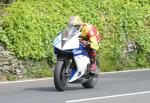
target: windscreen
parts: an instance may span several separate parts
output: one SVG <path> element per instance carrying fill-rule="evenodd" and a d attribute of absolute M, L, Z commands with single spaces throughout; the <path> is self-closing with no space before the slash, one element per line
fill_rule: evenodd
<path fill-rule="evenodd" d="M 67 25 L 68 26 L 64 29 L 62 37 L 62 40 L 66 40 L 65 41 L 70 39 L 71 38 L 78 32 L 80 31 L 78 31 L 79 27 L 80 26 Z"/>

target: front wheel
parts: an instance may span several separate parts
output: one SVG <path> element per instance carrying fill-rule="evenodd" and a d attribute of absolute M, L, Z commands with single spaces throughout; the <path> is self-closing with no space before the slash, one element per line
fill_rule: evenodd
<path fill-rule="evenodd" d="M 55 67 L 54 74 L 54 80 L 55 88 L 59 91 L 64 91 L 65 87 L 66 88 L 68 84 L 68 79 L 65 74 L 66 70 L 65 69 L 65 61 L 61 60 L 57 61 L 57 63 Z"/>

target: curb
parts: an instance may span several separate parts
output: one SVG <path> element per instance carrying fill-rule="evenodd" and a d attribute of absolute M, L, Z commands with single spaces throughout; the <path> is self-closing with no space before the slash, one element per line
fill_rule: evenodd
<path fill-rule="evenodd" d="M 8 81 L 0 82 L 0 84 L 9 84 L 16 83 L 29 82 L 43 81 L 46 80 L 51 80 L 54 78 L 52 77 L 47 78 L 49 77 L 45 78 L 34 79 L 24 80 L 12 81 Z M 132 72 L 137 72 L 146 71 L 150 71 L 149 67 L 148 69 L 142 69 L 130 70 L 120 71 L 106 72 L 102 72 L 100 73 L 101 75 L 110 74 L 125 73 Z"/>

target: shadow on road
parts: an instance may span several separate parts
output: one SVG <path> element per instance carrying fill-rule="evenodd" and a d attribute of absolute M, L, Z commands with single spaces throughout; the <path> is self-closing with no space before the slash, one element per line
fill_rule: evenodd
<path fill-rule="evenodd" d="M 50 92 L 59 92 L 54 88 L 56 87 L 35 87 L 31 88 L 27 88 L 23 90 L 32 91 L 37 91 L 48 92 L 52 91 Z M 83 87 L 68 87 L 65 91 L 79 90 L 84 89 Z"/>
<path fill-rule="evenodd" d="M 57 90 L 53 87 L 35 87 L 31 88 L 27 88 L 23 90 L 36 91 L 40 91 L 47 92 L 51 91 L 55 91 Z"/>

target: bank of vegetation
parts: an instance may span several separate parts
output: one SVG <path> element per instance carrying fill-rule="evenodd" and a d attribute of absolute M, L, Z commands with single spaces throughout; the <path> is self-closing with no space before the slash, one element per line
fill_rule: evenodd
<path fill-rule="evenodd" d="M 99 60 L 101 65 L 102 71 L 107 71 L 129 69 L 135 68 L 150 67 L 150 4 L 149 0 L 18 0 L 5 9 L 5 13 L 1 16 L 2 21 L 3 21 L 0 33 L 0 41 L 5 45 L 7 49 L 14 52 L 18 58 L 21 58 L 25 60 L 29 59 L 38 61 L 47 58 L 51 66 L 55 65 L 54 64 L 54 59 L 52 43 L 58 32 L 60 32 L 65 27 L 68 22 L 68 20 L 71 15 L 77 15 L 81 17 L 83 21 L 93 24 L 97 27 L 103 37 L 103 39 L 100 44 L 100 48 L 98 51 L 98 55 L 97 59 Z"/>

